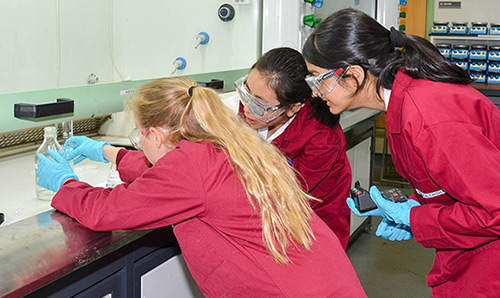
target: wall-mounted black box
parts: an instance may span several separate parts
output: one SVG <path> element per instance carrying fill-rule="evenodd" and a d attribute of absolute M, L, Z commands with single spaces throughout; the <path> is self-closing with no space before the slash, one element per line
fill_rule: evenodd
<path fill-rule="evenodd" d="M 23 119 L 24 118 L 39 118 L 58 115 L 65 114 L 69 114 L 74 112 L 74 102 L 72 99 L 58 98 L 56 103 L 42 104 L 32 104 L 20 103 L 14 105 L 14 117 Z"/>

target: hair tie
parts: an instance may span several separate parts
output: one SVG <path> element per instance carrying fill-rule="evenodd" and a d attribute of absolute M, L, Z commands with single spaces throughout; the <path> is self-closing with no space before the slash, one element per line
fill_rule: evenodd
<path fill-rule="evenodd" d="M 192 97 L 192 93 L 194 88 L 199 87 L 197 86 L 191 86 L 190 88 L 189 86 L 188 93 L 190 97 Z"/>
<path fill-rule="evenodd" d="M 391 27 L 390 30 L 390 37 L 391 47 L 394 48 L 399 48 L 404 47 L 405 43 L 404 36 L 405 33 L 399 30 L 397 30 L 393 27 Z"/>

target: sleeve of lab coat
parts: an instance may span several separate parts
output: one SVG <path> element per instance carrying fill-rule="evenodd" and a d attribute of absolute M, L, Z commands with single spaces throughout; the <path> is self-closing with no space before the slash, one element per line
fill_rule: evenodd
<path fill-rule="evenodd" d="M 168 153 L 157 163 L 131 182 L 118 185 L 114 188 L 95 188 L 83 182 L 73 181 L 66 183 L 54 197 L 52 203 L 53 207 L 67 214 L 88 228 L 97 231 L 105 231 L 123 229 L 146 229 L 160 227 L 177 223 L 196 216 L 204 212 L 205 204 L 204 186 L 199 166 L 194 158 L 181 150 L 175 150 Z"/>
<path fill-rule="evenodd" d="M 134 151 L 122 149 L 118 152 L 116 160 L 117 168 L 120 175 L 120 178 L 123 182 L 130 183 L 142 175 L 145 171 L 151 167 L 151 163 L 147 159 L 145 155 L 142 151 Z"/>
<path fill-rule="evenodd" d="M 343 153 L 341 143 L 336 140 L 334 134 L 329 134 L 330 137 L 316 137 L 313 141 L 307 142 L 299 159 L 293 161 L 293 166 L 302 176 L 298 179 L 304 184 L 304 188 L 312 195 L 320 199 L 331 195 L 331 192 L 338 192 L 338 188 L 342 188 L 345 183 L 344 167 L 335 166 Z M 326 188 L 319 185 L 322 183 L 332 183 L 331 179 L 326 179 L 330 175 L 334 175 L 340 179 L 336 179 L 337 185 L 330 185 Z M 316 204 L 323 204 L 320 202 L 311 202 L 313 209 Z M 342 204 L 345 204 L 346 193 L 344 193 L 345 198 L 342 198 Z M 340 173 L 334 173 L 331 171 L 337 171 Z M 350 167 L 348 174 L 350 174 Z"/>
<path fill-rule="evenodd" d="M 500 238 L 500 151 L 483 133 L 481 128 L 470 124 L 446 123 L 433 126 L 425 130 L 416 140 L 414 146 L 416 151 L 424 161 L 426 168 L 432 179 L 438 185 L 451 197 L 457 201 L 453 205 L 427 204 L 412 209 L 410 218 L 412 230 L 417 241 L 427 247 L 446 249 L 470 249 Z"/>

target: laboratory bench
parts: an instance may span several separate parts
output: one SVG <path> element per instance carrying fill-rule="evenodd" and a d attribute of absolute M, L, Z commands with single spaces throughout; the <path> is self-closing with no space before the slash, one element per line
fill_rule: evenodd
<path fill-rule="evenodd" d="M 55 210 L 51 210 L 6 226 L 0 229 L 0 265 L 2 269 L 0 276 L 0 296 L 8 297 L 104 297 L 109 294 L 113 297 L 143 297 L 141 279 L 151 270 L 180 253 L 171 227 L 144 231 L 116 231 L 101 233 L 91 231 L 65 215 Z"/>
<path fill-rule="evenodd" d="M 34 151 L 0 157 L 0 187 L 2 191 L 0 202 L 0 212 L 5 213 L 5 221 L 0 227 L 0 297 L 131 297 L 159 297 L 171 292 L 174 297 L 203 297 L 187 269 L 170 226 L 158 229 L 138 231 L 93 232 L 64 214 L 52 209 L 49 202 L 36 200 L 35 192 Z M 381 112 L 365 109 L 345 112 L 341 115 L 341 124 L 344 130 L 353 174 L 353 181 L 360 180 L 361 185 L 368 187 L 372 182 L 375 118 Z M 80 179 L 95 186 L 104 186 L 111 164 L 99 163 L 86 160 L 73 167 Z M 102 135 L 96 138 L 121 146 L 129 144 L 125 137 L 130 127 L 122 123 L 126 116 L 115 115 L 103 126 Z M 351 239 L 369 223 L 366 219 L 352 216 L 351 227 Z M 237 110 L 237 101 L 234 93 L 222 97 L 230 107 Z"/>
<path fill-rule="evenodd" d="M 202 297 L 183 260 L 171 226 L 153 230 L 98 232 L 91 231 L 66 215 L 51 208 L 50 201 L 42 201 L 35 198 L 34 152 L 31 151 L 0 158 L 0 186 L 3 190 L 0 201 L 0 212 L 5 213 L 5 221 L 0 228 L 0 297 L 155 297 L 155 293 L 177 293 L 182 296 Z M 86 160 L 72 167 L 80 179 L 95 186 L 104 186 L 111 164 L 99 163 Z M 164 279 L 166 270 L 172 275 L 168 281 Z M 108 139 L 123 144 L 118 137 Z"/>

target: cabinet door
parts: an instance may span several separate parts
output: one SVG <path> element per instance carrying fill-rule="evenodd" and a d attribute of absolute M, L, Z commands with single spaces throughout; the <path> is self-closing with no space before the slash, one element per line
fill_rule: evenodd
<path fill-rule="evenodd" d="M 355 181 L 359 181 L 361 186 L 366 189 L 370 188 L 371 159 L 371 151 L 370 147 L 371 145 L 372 137 L 369 137 L 347 151 L 347 156 L 351 165 L 352 177 L 353 185 Z M 359 217 L 351 212 L 351 216 L 350 233 L 351 235 L 356 231 L 359 226 L 361 226 L 366 219 L 366 217 Z"/>
<path fill-rule="evenodd" d="M 141 297 L 154 298 L 161 298 L 168 297 L 175 298 L 204 297 L 191 275 L 181 254 L 179 254 L 169 259 L 141 276 Z"/>
<path fill-rule="evenodd" d="M 127 297 L 125 285 L 125 268 L 121 270 L 104 279 L 82 292 L 72 297 L 79 298 L 86 298 L 90 297 L 103 298 L 114 298 Z"/>

